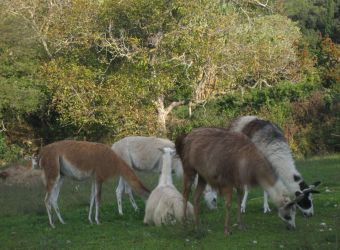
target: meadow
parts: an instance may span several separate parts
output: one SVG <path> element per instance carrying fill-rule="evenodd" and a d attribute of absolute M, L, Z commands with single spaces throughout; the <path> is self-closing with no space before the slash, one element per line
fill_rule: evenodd
<path fill-rule="evenodd" d="M 57 221 L 55 230 L 50 227 L 43 201 L 44 197 L 44 191 L 42 183 L 31 186 L 15 185 L 10 186 L 0 182 L 0 249 L 163 249 L 310 249 L 340 249 L 340 154 L 322 157 L 318 157 L 297 161 L 297 167 L 308 183 L 318 180 L 323 181 L 319 188 L 320 194 L 314 196 L 315 215 L 310 218 L 304 218 L 301 213 L 297 211 L 296 230 L 288 231 L 278 217 L 275 207 L 271 203 L 272 213 L 263 215 L 262 208 L 262 192 L 258 187 L 250 191 L 246 214 L 242 217 L 247 228 L 242 231 L 233 226 L 233 234 L 226 238 L 223 233 L 224 201 L 219 197 L 217 210 L 208 210 L 202 199 L 201 206 L 201 226 L 200 230 L 195 230 L 192 223 L 159 227 L 143 225 L 144 207 L 144 202 L 137 198 L 140 210 L 135 213 L 126 196 L 123 201 L 124 216 L 118 215 L 115 193 L 117 180 L 110 181 L 104 184 L 102 204 L 100 211 L 101 225 L 87 223 L 87 214 L 89 206 L 90 182 L 75 182 L 67 180 L 61 190 L 59 205 L 66 224 L 62 225 Z M 151 188 L 157 183 L 157 175 L 140 175 L 144 183 Z M 236 222 L 236 195 L 234 195 L 232 210 L 232 224 Z M 182 190 L 182 180 L 174 179 L 178 189 Z"/>

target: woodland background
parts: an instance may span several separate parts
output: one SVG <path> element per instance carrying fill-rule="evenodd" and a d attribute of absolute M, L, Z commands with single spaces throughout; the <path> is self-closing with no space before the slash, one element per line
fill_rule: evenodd
<path fill-rule="evenodd" d="M 277 123 L 283 128 L 295 156 L 308 156 L 339 152 L 340 142 L 340 0 L 203 0 L 199 1 L 173 0 L 2 0 L 0 4 L 0 165 L 5 165 L 37 151 L 41 145 L 67 138 L 102 142 L 110 144 L 127 135 L 147 135 L 166 136 L 173 140 L 179 134 L 200 126 L 226 126 L 235 116 L 254 114 Z"/>

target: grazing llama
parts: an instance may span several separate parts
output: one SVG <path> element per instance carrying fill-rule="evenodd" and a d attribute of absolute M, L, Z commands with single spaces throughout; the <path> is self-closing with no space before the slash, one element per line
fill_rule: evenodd
<path fill-rule="evenodd" d="M 312 199 L 312 193 L 320 193 L 312 188 L 316 187 L 321 182 L 316 182 L 312 185 L 308 186 L 303 179 L 301 174 L 297 170 L 287 141 L 282 130 L 276 125 L 268 121 L 260 119 L 255 116 L 243 116 L 234 120 L 229 127 L 229 131 L 240 132 L 249 137 L 250 139 L 262 153 L 270 163 L 277 175 L 282 181 L 287 189 L 288 194 L 293 198 L 305 193 L 303 197 L 297 204 L 298 207 L 307 218 L 313 215 L 314 211 Z M 264 190 L 264 213 L 271 212 L 268 203 L 268 194 Z M 246 190 L 242 203 L 242 212 L 245 212 L 246 202 L 248 195 L 248 189 L 246 186 L 245 192 Z"/>
<path fill-rule="evenodd" d="M 224 226 L 226 235 L 230 234 L 230 211 L 233 188 L 236 188 L 238 201 L 237 217 L 237 221 L 239 228 L 243 228 L 241 220 L 241 203 L 244 185 L 252 186 L 259 184 L 262 188 L 266 190 L 278 208 L 280 218 L 287 223 L 288 228 L 295 228 L 295 201 L 291 201 L 284 193 L 283 183 L 277 177 L 270 164 L 263 155 L 249 139 L 241 133 L 231 133 L 227 129 L 217 128 L 199 128 L 184 136 L 179 136 L 176 141 L 176 150 L 182 160 L 184 173 L 184 187 L 183 194 L 185 204 L 188 200 L 191 186 L 196 174 L 199 175 L 198 183 L 193 198 L 196 228 L 199 224 L 199 199 L 207 183 L 208 183 L 214 188 L 218 189 L 225 199 L 226 210 Z M 186 214 L 186 206 L 184 206 L 184 214 Z"/>
<path fill-rule="evenodd" d="M 64 179 L 66 177 L 81 181 L 87 179 L 92 179 L 92 185 L 90 201 L 90 206 L 88 218 L 92 224 L 92 210 L 94 203 L 96 208 L 95 213 L 95 221 L 99 225 L 99 208 L 101 197 L 101 193 L 102 183 L 108 179 L 117 176 L 122 176 L 134 189 L 141 196 L 146 199 L 149 194 L 149 190 L 141 183 L 132 170 L 128 167 L 126 163 L 113 152 L 110 147 L 103 144 L 81 141 L 63 140 L 47 145 L 40 150 L 39 159 L 39 164 L 43 170 L 43 174 L 46 190 L 45 203 L 48 215 L 50 225 L 54 228 L 54 224 L 52 220 L 52 206 L 60 222 L 64 225 L 64 221 L 61 216 L 57 203 L 60 189 Z"/>
<path fill-rule="evenodd" d="M 26 160 L 23 164 L 15 165 L 8 168 L 0 172 L 0 178 L 4 179 L 5 180 L 7 184 L 31 184 L 36 183 L 41 180 L 40 179 L 41 171 L 37 169 L 37 160 L 35 156 L 31 157 L 25 158 Z"/>
<path fill-rule="evenodd" d="M 160 172 L 162 167 L 162 153 L 159 149 L 164 147 L 175 148 L 175 146 L 173 142 L 167 139 L 153 137 L 135 136 L 128 136 L 116 142 L 112 146 L 112 150 L 130 166 L 134 170 L 145 172 Z M 122 201 L 123 193 L 128 194 L 131 203 L 135 210 L 138 210 L 138 206 L 135 202 L 131 189 L 127 183 L 121 177 L 116 190 L 116 194 L 119 214 L 123 215 Z M 215 209 L 217 206 L 217 193 L 208 186 L 204 194 L 206 203 L 210 209 Z M 179 158 L 174 155 L 171 166 L 171 170 L 175 171 L 178 177 L 182 177 L 182 164 Z"/>
<path fill-rule="evenodd" d="M 162 169 L 158 185 L 151 193 L 146 203 L 144 222 L 146 224 L 154 224 L 157 226 L 164 224 L 172 224 L 178 222 L 183 222 L 184 218 L 185 217 L 183 213 L 184 209 L 184 202 L 183 197 L 176 188 L 173 184 L 172 180 L 171 171 L 171 164 L 173 156 L 177 152 L 172 148 L 166 147 L 162 149 L 163 153 L 162 160 Z M 188 202 L 187 217 L 193 217 L 193 209 L 192 205 Z"/>

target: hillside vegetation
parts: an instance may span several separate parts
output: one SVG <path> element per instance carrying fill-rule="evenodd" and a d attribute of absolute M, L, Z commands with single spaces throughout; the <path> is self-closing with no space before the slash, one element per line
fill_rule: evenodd
<path fill-rule="evenodd" d="M 226 126 L 236 115 L 255 114 L 279 124 L 284 130 L 295 155 L 305 156 L 339 151 L 340 121 L 340 96 L 339 1 L 331 0 L 273 0 L 267 1 L 249 0 L 157 1 L 141 0 L 114 1 L 80 0 L 52 1 L 33 0 L 3 0 L 0 4 L 0 164 L 5 165 L 36 152 L 40 146 L 61 139 L 70 138 L 110 143 L 131 134 L 166 136 L 173 139 L 179 133 L 200 126 Z"/>

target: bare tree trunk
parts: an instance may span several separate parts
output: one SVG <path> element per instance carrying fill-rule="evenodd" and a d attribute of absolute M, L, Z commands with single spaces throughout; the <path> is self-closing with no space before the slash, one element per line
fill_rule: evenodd
<path fill-rule="evenodd" d="M 157 101 L 154 101 L 154 105 L 155 105 L 157 110 L 158 116 L 157 121 L 158 119 L 159 128 L 160 128 L 162 133 L 165 134 L 166 134 L 167 131 L 166 126 L 166 121 L 167 117 L 172 110 L 176 107 L 184 104 L 185 102 L 183 101 L 173 102 L 167 107 L 164 106 L 164 96 L 159 96 L 161 97 L 158 97 Z"/>
<path fill-rule="evenodd" d="M 192 101 L 190 101 L 188 106 L 189 118 L 193 117 L 192 116 L 192 105 L 193 105 Z"/>
<path fill-rule="evenodd" d="M 46 40 L 44 38 L 40 38 L 40 40 L 44 48 L 46 53 L 47 53 L 48 57 L 51 58 L 53 57 L 48 47 Z"/>

